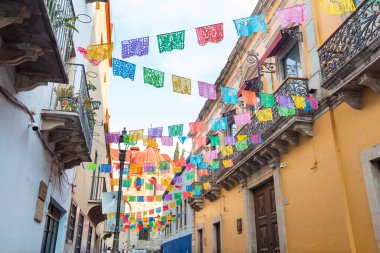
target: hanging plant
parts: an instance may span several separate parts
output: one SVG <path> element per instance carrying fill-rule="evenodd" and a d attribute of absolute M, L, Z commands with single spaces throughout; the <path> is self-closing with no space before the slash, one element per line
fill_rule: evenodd
<path fill-rule="evenodd" d="M 93 99 L 89 97 L 83 97 L 82 101 L 84 109 L 89 112 L 92 112 L 93 108 L 92 107 L 92 101 Z"/>
<path fill-rule="evenodd" d="M 88 85 L 87 86 L 88 90 L 95 91 L 97 89 L 95 85 L 94 85 L 90 82 L 86 84 Z"/>

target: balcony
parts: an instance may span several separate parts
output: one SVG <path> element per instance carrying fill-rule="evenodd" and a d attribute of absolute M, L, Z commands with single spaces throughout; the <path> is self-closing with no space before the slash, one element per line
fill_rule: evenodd
<path fill-rule="evenodd" d="M 281 117 L 278 113 L 277 108 L 273 108 L 273 121 L 262 122 L 258 121 L 256 117 L 253 117 L 251 123 L 241 128 L 237 135 L 241 135 L 260 134 L 264 142 L 255 146 L 251 146 L 246 150 L 242 152 L 238 152 L 234 146 L 234 154 L 228 157 L 224 157 L 219 153 L 218 160 L 228 159 L 232 159 L 234 166 L 231 168 L 224 168 L 222 162 L 220 169 L 215 172 L 212 176 L 212 180 L 222 187 L 226 190 L 231 190 L 236 184 L 245 182 L 247 178 L 256 170 L 269 165 L 275 166 L 278 161 L 281 154 L 287 153 L 289 144 L 296 146 L 298 145 L 299 133 L 306 137 L 313 137 L 313 117 L 312 112 L 305 112 L 302 110 L 296 110 L 296 115 L 287 117 Z M 306 97 L 308 94 L 307 78 L 293 77 L 288 77 L 276 91 L 275 95 L 293 96 L 297 95 Z"/>
<path fill-rule="evenodd" d="M 72 84 L 64 85 L 59 85 L 55 87 L 55 91 L 57 98 L 54 105 L 52 105 L 52 109 L 46 109 L 41 111 L 42 122 L 41 131 L 51 148 L 55 152 L 60 169 L 67 169 L 78 165 L 83 162 L 91 161 L 90 155 L 91 151 L 94 122 L 94 117 L 95 113 L 92 108 L 84 66 L 83 65 L 69 64 L 68 68 L 72 77 Z"/>
<path fill-rule="evenodd" d="M 106 178 L 105 177 L 93 176 L 92 179 L 91 189 L 90 196 L 88 202 L 90 204 L 89 207 L 88 216 L 95 226 L 106 219 L 107 217 L 102 212 L 101 200 L 101 196 L 103 192 L 107 192 L 106 182 Z"/>
<path fill-rule="evenodd" d="M 0 2 L 0 9 L 2 13 L 0 20 L 0 63 L 4 66 L 15 69 L 15 80 L 14 89 L 17 91 L 27 91 L 41 85 L 46 85 L 47 82 L 68 83 L 68 76 L 66 72 L 65 63 L 70 57 L 72 53 L 72 39 L 74 31 L 75 20 L 73 18 L 75 15 L 73 5 L 71 0 L 22 0 L 16 1 L 6 0 Z"/>
<path fill-rule="evenodd" d="M 338 100 L 346 102 L 354 108 L 359 109 L 362 107 L 361 98 L 362 87 L 367 86 L 371 88 L 376 92 L 380 92 L 380 77 L 378 73 L 380 69 L 380 3 L 370 0 L 364 0 L 355 12 L 349 17 L 345 21 L 318 50 L 321 67 L 322 83 L 322 87 L 329 90 L 337 95 Z"/>

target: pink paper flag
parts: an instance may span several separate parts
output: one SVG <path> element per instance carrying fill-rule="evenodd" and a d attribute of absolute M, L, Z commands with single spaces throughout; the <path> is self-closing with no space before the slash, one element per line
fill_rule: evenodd
<path fill-rule="evenodd" d="M 204 82 L 198 81 L 199 95 L 203 97 L 215 100 L 216 98 L 216 89 L 215 85 L 209 84 Z"/>
<path fill-rule="evenodd" d="M 251 122 L 251 118 L 250 113 L 246 113 L 242 114 L 238 114 L 234 115 L 235 124 L 238 126 L 243 126 L 250 123 Z"/>
<path fill-rule="evenodd" d="M 306 97 L 306 98 L 308 101 L 310 105 L 313 110 L 318 110 L 318 101 L 316 97 L 315 97 L 309 96 L 311 97 Z"/>
<path fill-rule="evenodd" d="M 198 121 L 190 123 L 190 134 L 194 134 L 203 132 L 204 130 L 204 125 L 205 125 L 204 121 Z"/>
<path fill-rule="evenodd" d="M 217 158 L 217 152 L 216 150 L 213 150 L 205 152 L 205 155 L 206 161 L 210 161 L 213 160 Z"/>
<path fill-rule="evenodd" d="M 114 132 L 110 133 L 106 133 L 105 135 L 105 139 L 106 143 L 118 143 L 119 141 L 119 140 L 121 133 L 119 132 Z"/>
<path fill-rule="evenodd" d="M 161 144 L 164 146 L 173 146 L 173 137 L 166 136 L 162 136 L 161 139 Z"/>
<path fill-rule="evenodd" d="M 307 17 L 306 7 L 305 4 L 300 4 L 302 5 L 297 5 L 290 7 L 282 9 L 277 9 L 276 14 L 280 23 L 282 27 L 287 27 L 292 24 L 296 25 L 304 23 L 306 21 Z"/>

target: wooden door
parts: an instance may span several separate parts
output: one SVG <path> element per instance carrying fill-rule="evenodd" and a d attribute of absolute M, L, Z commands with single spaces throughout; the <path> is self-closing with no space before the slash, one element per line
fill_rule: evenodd
<path fill-rule="evenodd" d="M 221 247 L 221 237 L 220 224 L 219 222 L 214 224 L 215 228 L 216 238 L 216 253 L 220 253 L 222 252 Z"/>
<path fill-rule="evenodd" d="M 256 231 L 256 235 L 258 252 L 278 253 L 280 252 L 278 234 L 277 216 L 276 211 L 275 192 L 274 188 L 273 181 L 269 181 L 263 185 L 253 191 L 254 196 L 255 215 Z"/>

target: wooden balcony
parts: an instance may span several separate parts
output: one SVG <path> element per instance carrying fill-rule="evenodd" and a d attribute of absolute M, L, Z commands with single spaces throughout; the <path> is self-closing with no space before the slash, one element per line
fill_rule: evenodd
<path fill-rule="evenodd" d="M 372 0 L 364 0 L 355 12 L 349 17 L 345 21 L 318 50 L 321 67 L 322 81 L 322 87 L 329 90 L 331 94 L 336 96 L 332 99 L 340 102 L 346 102 L 353 108 L 358 109 L 362 108 L 362 88 L 366 85 L 376 92 L 380 92 L 380 75 L 378 74 L 380 70 L 380 3 Z"/>
<path fill-rule="evenodd" d="M 65 63 L 70 57 L 72 53 L 72 38 L 74 31 L 72 28 L 75 24 L 74 18 L 75 14 L 71 0 L 20 0 L 16 1 L 6 0 L 0 2 L 0 9 L 2 14 L 0 18 L 0 65 L 15 70 L 15 76 L 14 87 L 15 91 L 27 91 L 32 89 L 41 85 L 45 85 L 49 82 L 68 83 L 68 77 L 66 72 Z"/>

